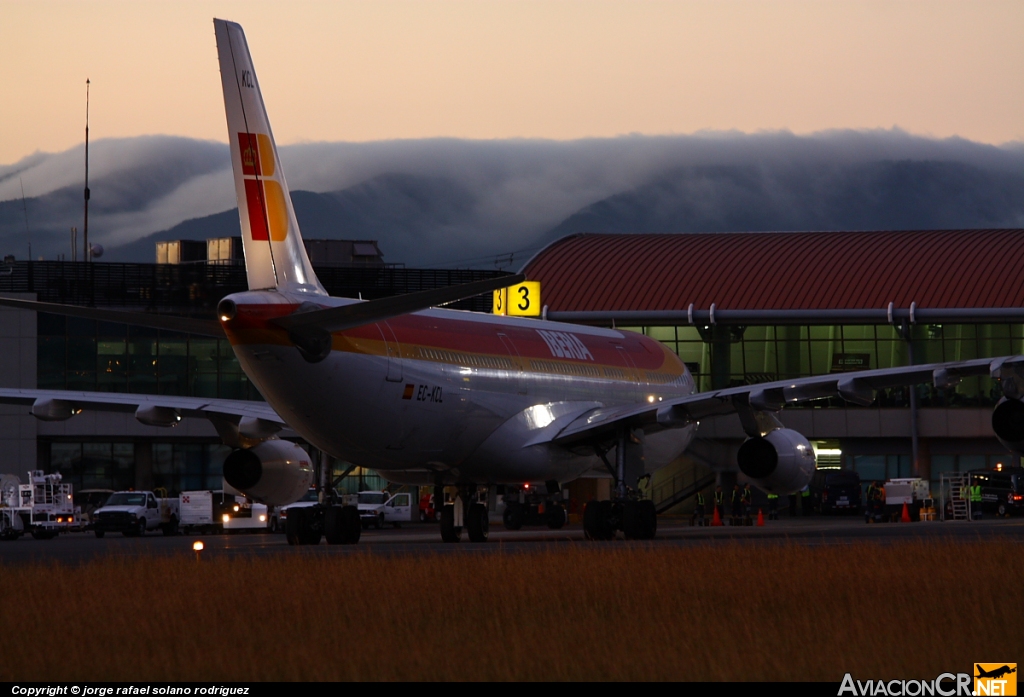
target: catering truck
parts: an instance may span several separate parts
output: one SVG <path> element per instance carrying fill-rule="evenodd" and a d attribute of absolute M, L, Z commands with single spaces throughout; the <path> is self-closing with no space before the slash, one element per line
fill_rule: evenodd
<path fill-rule="evenodd" d="M 141 536 L 150 531 L 160 530 L 165 535 L 177 535 L 180 518 L 179 498 L 159 497 L 152 491 L 120 491 L 112 494 L 104 506 L 93 512 L 93 529 L 97 538 L 102 538 L 108 532 L 120 532 L 125 536 Z"/>

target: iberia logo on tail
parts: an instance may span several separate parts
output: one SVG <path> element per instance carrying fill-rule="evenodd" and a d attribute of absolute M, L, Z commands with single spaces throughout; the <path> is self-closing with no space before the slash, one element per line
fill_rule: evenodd
<path fill-rule="evenodd" d="M 288 220 L 287 209 L 283 190 L 280 184 L 274 179 L 276 166 L 273 144 L 269 136 L 264 134 L 238 133 L 245 191 L 252 240 L 281 242 L 286 239 L 288 232 Z"/>

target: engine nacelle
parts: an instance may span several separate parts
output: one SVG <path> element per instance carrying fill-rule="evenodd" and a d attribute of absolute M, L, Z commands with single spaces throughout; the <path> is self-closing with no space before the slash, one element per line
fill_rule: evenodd
<path fill-rule="evenodd" d="M 740 471 L 753 480 L 760 489 L 779 495 L 787 495 L 801 490 L 810 483 L 815 470 L 815 458 L 813 448 L 803 435 L 791 429 L 777 429 L 770 432 L 767 436 L 751 438 L 744 442 L 739 449 L 737 458 Z"/>
<path fill-rule="evenodd" d="M 1017 399 L 1010 399 L 1003 397 L 997 404 L 992 415 L 992 427 L 996 437 L 1003 446 L 1014 452 L 1024 454 L 1024 402 Z"/>
<path fill-rule="evenodd" d="M 309 456 L 302 448 L 288 441 L 275 439 L 262 442 L 252 448 L 235 450 L 225 460 L 223 470 L 225 482 L 256 501 L 274 506 L 287 505 L 300 499 L 314 483 L 314 475 Z"/>

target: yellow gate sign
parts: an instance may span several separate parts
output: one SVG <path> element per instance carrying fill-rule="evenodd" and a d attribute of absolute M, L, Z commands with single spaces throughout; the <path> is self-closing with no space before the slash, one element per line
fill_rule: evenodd
<path fill-rule="evenodd" d="M 517 285 L 494 291 L 493 314 L 500 315 L 532 317 L 538 317 L 542 315 L 541 286 L 540 282 L 528 281 Z"/>
<path fill-rule="evenodd" d="M 494 315 L 507 315 L 506 308 L 508 293 L 508 288 L 504 288 L 493 291 L 493 306 L 492 311 Z"/>
<path fill-rule="evenodd" d="M 506 302 L 507 315 L 520 316 L 539 317 L 542 311 L 540 282 L 528 281 L 515 286 L 509 287 Z"/>

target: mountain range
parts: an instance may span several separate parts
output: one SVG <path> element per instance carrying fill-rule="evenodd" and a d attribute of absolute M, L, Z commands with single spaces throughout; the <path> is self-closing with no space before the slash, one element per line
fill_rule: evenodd
<path fill-rule="evenodd" d="M 377 239 L 387 261 L 416 266 L 494 266 L 499 255 L 507 266 L 518 267 L 533 251 L 562 236 L 581 232 L 672 233 L 787 230 L 837 230 L 1024 227 L 1024 149 L 1018 144 L 991 146 L 958 139 L 934 140 L 893 131 L 838 131 L 812 135 L 719 133 L 657 137 L 638 136 L 574 141 L 465 141 L 449 139 L 363 143 L 301 144 L 280 148 L 299 224 L 305 238 Z M 105 246 L 104 261 L 153 261 L 155 241 L 239 235 L 227 145 L 208 141 L 152 136 L 95 142 L 90 148 L 90 240 Z M 81 245 L 83 194 L 82 148 L 60 153 L 36 154 L 0 169 L 0 253 L 26 258 L 31 240 L 33 258 L 70 257 L 70 226 L 78 226 Z"/>

